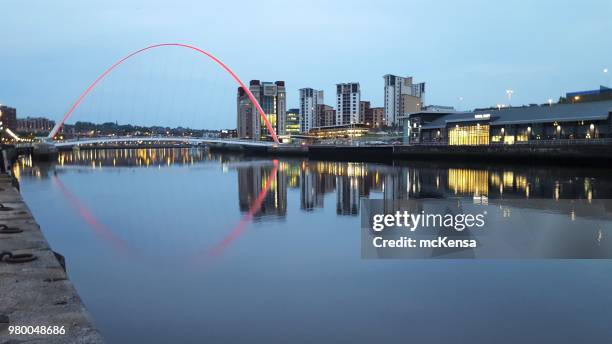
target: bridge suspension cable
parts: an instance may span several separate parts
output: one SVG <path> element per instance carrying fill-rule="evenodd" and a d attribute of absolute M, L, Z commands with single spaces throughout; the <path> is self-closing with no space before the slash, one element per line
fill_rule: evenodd
<path fill-rule="evenodd" d="M 148 46 L 133 52 L 122 58 L 108 68 L 91 83 L 87 88 L 77 99 L 65 114 L 62 119 L 54 127 L 48 135 L 48 139 L 52 139 L 57 134 L 60 129 L 87 96 L 96 86 L 100 82 L 117 67 L 127 60 L 134 56 L 149 50 L 162 47 L 179 47 L 193 50 L 206 56 L 227 72 L 230 76 L 245 92 L 252 103 L 256 108 L 260 116 L 264 122 L 269 133 L 276 144 L 280 143 L 277 135 L 258 101 L 242 81 L 231 69 L 215 56 L 210 53 L 192 45 L 177 43 L 162 43 Z"/>

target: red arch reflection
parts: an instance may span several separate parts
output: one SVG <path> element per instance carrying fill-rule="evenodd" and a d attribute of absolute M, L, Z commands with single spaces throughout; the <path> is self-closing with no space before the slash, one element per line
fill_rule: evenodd
<path fill-rule="evenodd" d="M 112 244 L 115 249 L 122 253 L 127 253 L 132 251 L 128 249 L 127 243 L 117 236 L 108 228 L 98 221 L 92 213 L 75 194 L 74 195 L 55 174 L 52 178 L 53 184 L 58 188 L 69 203 L 94 231 L 94 233 Z M 278 159 L 273 160 L 273 167 L 262 189 L 248 211 L 234 228 L 217 244 L 205 251 L 205 256 L 209 258 L 213 258 L 218 256 L 224 252 L 244 231 L 255 215 L 260 209 L 269 191 L 278 171 Z M 197 257 L 202 256 L 199 253 Z"/>

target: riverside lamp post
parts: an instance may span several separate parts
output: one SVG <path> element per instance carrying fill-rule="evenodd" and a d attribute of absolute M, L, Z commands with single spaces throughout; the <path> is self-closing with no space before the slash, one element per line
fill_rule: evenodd
<path fill-rule="evenodd" d="M 508 98 L 508 103 L 510 107 L 511 101 L 511 99 L 514 92 L 515 91 L 511 89 L 507 89 L 506 92 L 506 94 Z"/>

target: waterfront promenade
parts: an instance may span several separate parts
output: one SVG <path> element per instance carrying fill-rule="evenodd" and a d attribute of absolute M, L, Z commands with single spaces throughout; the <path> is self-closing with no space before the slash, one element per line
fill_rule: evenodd
<path fill-rule="evenodd" d="M 0 343 L 103 343 L 103 339 L 97 330 L 93 327 L 91 319 L 72 284 L 61 262 L 63 258 L 52 251 L 18 190 L 17 184 L 12 176 L 0 173 L 0 250 L 3 254 L 0 260 L 0 331 Z M 65 334 L 23 334 L 17 335 L 9 333 L 9 326 L 19 326 L 21 331 L 28 331 L 28 325 L 33 332 L 37 326 L 48 328 L 57 327 L 58 332 L 65 332 Z M 11 260 L 19 260 L 19 254 L 34 255 L 36 260 L 23 262 L 11 262 Z"/>

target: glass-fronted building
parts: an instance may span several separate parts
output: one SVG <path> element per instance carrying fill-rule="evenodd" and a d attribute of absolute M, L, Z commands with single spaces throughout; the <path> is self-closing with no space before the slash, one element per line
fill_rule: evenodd
<path fill-rule="evenodd" d="M 300 118 L 300 110 L 298 109 L 289 109 L 286 113 L 285 130 L 285 134 L 288 135 L 292 135 L 299 134 L 301 131 Z"/>
<path fill-rule="evenodd" d="M 457 145 L 481 145 L 526 143 L 534 141 L 555 140 L 581 140 L 612 138 L 612 122 L 610 118 L 612 111 L 612 100 L 577 103 L 536 105 L 527 106 L 476 110 L 468 112 L 417 112 L 405 117 L 403 122 L 405 138 L 405 142 L 414 144 L 423 143 Z"/>

